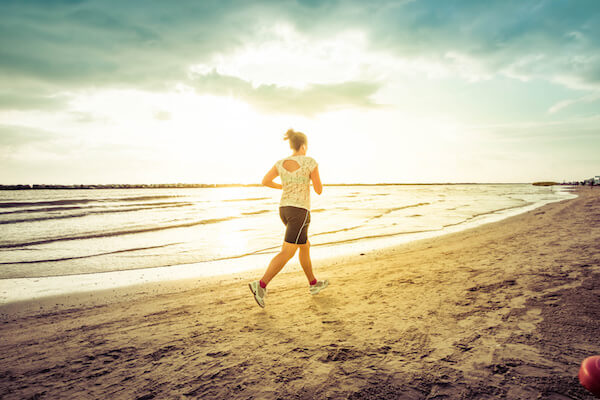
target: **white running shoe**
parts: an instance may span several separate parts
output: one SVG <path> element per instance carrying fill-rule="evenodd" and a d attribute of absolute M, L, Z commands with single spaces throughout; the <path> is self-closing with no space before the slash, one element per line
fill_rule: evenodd
<path fill-rule="evenodd" d="M 322 290 L 326 288 L 329 284 L 329 281 L 327 280 L 322 280 L 324 281 L 319 280 L 315 285 L 310 285 L 310 286 L 309 290 L 312 295 L 316 295 L 317 294 Z"/>
<path fill-rule="evenodd" d="M 256 301 L 259 306 L 263 308 L 265 307 L 264 299 L 268 290 L 265 287 L 264 289 L 260 286 L 260 282 L 258 281 L 253 281 L 248 285 L 250 289 L 253 294 Z"/>

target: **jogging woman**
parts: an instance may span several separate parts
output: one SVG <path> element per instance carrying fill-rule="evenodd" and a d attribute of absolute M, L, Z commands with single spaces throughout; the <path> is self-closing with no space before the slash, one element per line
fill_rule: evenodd
<path fill-rule="evenodd" d="M 271 261 L 265 273 L 260 281 L 252 281 L 249 286 L 259 307 L 265 307 L 264 298 L 267 292 L 267 286 L 274 277 L 295 254 L 298 249 L 300 263 L 309 282 L 309 290 L 312 295 L 316 294 L 328 286 L 328 280 L 318 281 L 313 274 L 310 253 L 310 243 L 308 239 L 308 228 L 310 221 L 310 181 L 312 181 L 315 192 L 320 195 L 322 191 L 322 185 L 319 174 L 317 162 L 313 158 L 306 156 L 307 146 L 307 138 L 303 133 L 290 130 L 285 133 L 284 140 L 289 140 L 293 155 L 278 161 L 267 173 L 263 179 L 262 184 L 269 187 L 283 190 L 279 209 L 281 219 L 286 227 L 284 242 L 280 251 Z M 277 176 L 281 177 L 281 185 L 273 181 Z"/>

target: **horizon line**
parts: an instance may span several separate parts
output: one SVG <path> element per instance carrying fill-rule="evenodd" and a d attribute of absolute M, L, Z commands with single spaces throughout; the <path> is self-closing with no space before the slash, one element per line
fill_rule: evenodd
<path fill-rule="evenodd" d="M 259 183 L 252 183 L 248 184 L 238 183 L 111 183 L 107 184 L 0 184 L 0 190 L 55 189 L 110 189 L 161 188 L 214 188 L 237 187 L 260 187 L 265 186 Z M 368 183 L 330 183 L 322 185 L 331 187 L 340 186 L 422 186 L 445 185 L 499 185 L 544 183 L 545 184 L 568 184 L 571 182 L 541 181 L 531 181 L 529 182 L 434 182 L 422 183 L 390 182 Z"/>

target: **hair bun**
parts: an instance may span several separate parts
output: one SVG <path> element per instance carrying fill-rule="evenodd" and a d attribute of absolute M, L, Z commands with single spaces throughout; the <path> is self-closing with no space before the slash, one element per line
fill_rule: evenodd
<path fill-rule="evenodd" d="M 294 130 L 290 128 L 285 134 L 284 136 L 284 140 L 291 140 L 291 139 L 295 134 L 296 132 Z"/>
<path fill-rule="evenodd" d="M 306 145 L 307 143 L 307 138 L 305 134 L 301 132 L 295 131 L 294 130 L 290 128 L 285 134 L 284 136 L 284 140 L 288 140 L 290 141 L 290 145 L 294 150 L 298 151 L 302 145 Z"/>

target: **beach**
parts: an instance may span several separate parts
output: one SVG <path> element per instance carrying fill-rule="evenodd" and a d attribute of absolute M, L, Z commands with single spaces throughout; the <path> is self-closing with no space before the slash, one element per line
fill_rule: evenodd
<path fill-rule="evenodd" d="M 238 274 L 172 282 L 157 283 L 8 304 L 0 307 L 0 398 L 96 398 L 155 399 L 172 398 L 285 399 L 474 399 L 593 399 L 578 382 L 577 374 L 581 360 L 600 351 L 600 188 L 577 188 L 578 198 L 549 204 L 532 211 L 463 231 L 380 250 L 366 251 L 362 256 L 314 265 L 318 279 L 330 279 L 331 286 L 316 296 L 309 295 L 307 281 L 297 264 L 286 268 L 270 283 L 266 309 L 258 308 L 246 283 L 259 278 L 265 268 Z"/>

